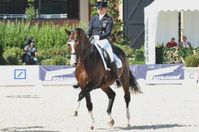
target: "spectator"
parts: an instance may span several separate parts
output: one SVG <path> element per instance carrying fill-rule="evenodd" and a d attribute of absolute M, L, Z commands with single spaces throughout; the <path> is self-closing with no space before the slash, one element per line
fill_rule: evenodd
<path fill-rule="evenodd" d="M 179 47 L 187 48 L 191 48 L 191 44 L 188 40 L 187 42 L 187 37 L 184 35 L 182 38 L 182 42 L 179 43 Z"/>
<path fill-rule="evenodd" d="M 36 56 L 37 50 L 35 46 L 35 43 L 33 41 L 31 44 L 31 57 L 32 65 L 36 65 L 37 60 Z"/>
<path fill-rule="evenodd" d="M 166 47 L 170 48 L 178 46 L 177 45 L 177 44 L 174 37 L 172 37 L 168 43 L 167 42 Z"/>
<path fill-rule="evenodd" d="M 28 39 L 28 40 L 24 48 L 24 52 L 25 52 L 22 57 L 22 61 L 25 62 L 26 65 L 36 65 L 37 60 L 36 55 L 37 50 L 35 46 L 35 44 L 33 40 L 34 39 Z"/>

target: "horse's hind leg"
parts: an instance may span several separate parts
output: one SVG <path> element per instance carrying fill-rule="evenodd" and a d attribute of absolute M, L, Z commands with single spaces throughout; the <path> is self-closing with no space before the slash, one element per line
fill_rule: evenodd
<path fill-rule="evenodd" d="M 114 91 L 109 87 L 104 87 L 106 88 L 102 88 L 102 89 L 107 95 L 109 99 L 109 101 L 107 111 L 108 116 L 109 114 L 110 121 L 108 123 L 109 127 L 112 127 L 114 125 L 114 121 L 111 115 L 113 103 L 114 103 L 115 95 L 116 95 Z"/>
<path fill-rule="evenodd" d="M 124 92 L 125 96 L 124 94 L 124 98 L 126 105 L 126 111 L 127 123 L 127 127 L 131 126 L 130 125 L 130 121 L 129 123 L 130 119 L 129 106 L 130 100 L 131 100 L 130 96 L 130 92 L 128 87 L 127 86 L 123 86 Z"/>
<path fill-rule="evenodd" d="M 93 105 L 91 101 L 90 93 L 88 93 L 85 97 L 86 101 L 86 105 L 90 115 L 91 119 L 91 124 L 90 129 L 93 130 L 94 128 L 94 121 L 93 112 L 92 114 Z"/>

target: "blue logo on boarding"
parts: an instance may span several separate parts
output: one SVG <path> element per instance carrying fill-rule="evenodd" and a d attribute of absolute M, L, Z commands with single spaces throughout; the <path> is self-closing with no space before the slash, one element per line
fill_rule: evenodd
<path fill-rule="evenodd" d="M 14 79 L 26 79 L 26 69 L 14 69 Z"/>

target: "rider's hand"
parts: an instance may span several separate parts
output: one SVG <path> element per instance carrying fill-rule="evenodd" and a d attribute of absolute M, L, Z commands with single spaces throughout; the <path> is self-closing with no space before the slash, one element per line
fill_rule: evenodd
<path fill-rule="evenodd" d="M 99 35 L 94 35 L 94 39 L 97 40 L 101 39 L 100 38 Z"/>

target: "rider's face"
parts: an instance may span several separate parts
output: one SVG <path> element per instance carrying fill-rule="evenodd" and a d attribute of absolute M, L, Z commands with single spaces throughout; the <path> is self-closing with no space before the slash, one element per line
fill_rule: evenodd
<path fill-rule="evenodd" d="M 98 8 L 98 13 L 99 15 L 103 15 L 107 13 L 107 8 L 103 7 L 104 8 Z"/>

